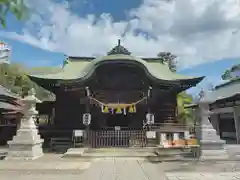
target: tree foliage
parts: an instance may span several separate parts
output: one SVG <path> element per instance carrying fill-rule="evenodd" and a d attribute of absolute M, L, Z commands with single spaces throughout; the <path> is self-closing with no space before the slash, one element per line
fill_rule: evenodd
<path fill-rule="evenodd" d="M 193 97 L 185 92 L 183 92 L 179 93 L 177 97 L 177 117 L 178 121 L 184 124 L 193 124 L 193 120 L 194 118 L 191 109 L 186 109 L 185 106 L 192 103 L 193 101 Z M 165 63 L 168 64 L 169 69 L 173 72 L 176 72 L 177 69 L 176 64 L 177 66 L 177 62 L 176 60 L 177 56 L 169 52 L 159 52 L 157 56 L 158 56 L 161 63 Z"/>
<path fill-rule="evenodd" d="M 0 64 L 0 84 L 9 89 L 13 92 L 22 96 L 26 95 L 31 88 L 34 88 L 36 91 L 36 96 L 41 100 L 50 100 L 54 98 L 52 94 L 41 87 L 40 87 L 29 79 L 25 72 L 27 71 L 27 68 L 23 66 L 25 65 L 19 64 L 7 64 L 4 63 Z"/>
<path fill-rule="evenodd" d="M 233 66 L 229 69 L 228 69 L 223 73 L 222 78 L 224 80 L 229 80 L 240 77 L 240 64 L 238 64 Z"/>
<path fill-rule="evenodd" d="M 0 22 L 3 27 L 6 27 L 6 17 L 8 13 L 12 13 L 18 20 L 21 20 L 25 18 L 28 13 L 28 9 L 26 5 L 24 0 L 0 0 Z"/>
<path fill-rule="evenodd" d="M 178 94 L 177 99 L 177 117 L 178 121 L 184 124 L 191 125 L 193 125 L 193 121 L 194 119 L 193 114 L 190 108 L 185 108 L 186 105 L 192 104 L 193 100 L 193 97 L 185 92 L 182 92 Z"/>
<path fill-rule="evenodd" d="M 176 66 L 177 62 L 176 60 L 177 56 L 174 55 L 169 52 L 161 52 L 156 56 L 158 56 L 161 63 L 167 63 L 169 67 L 169 68 L 172 72 L 176 72 Z"/>

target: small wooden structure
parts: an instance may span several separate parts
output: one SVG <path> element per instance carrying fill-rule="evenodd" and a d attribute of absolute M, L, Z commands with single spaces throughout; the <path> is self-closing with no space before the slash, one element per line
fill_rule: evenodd
<path fill-rule="evenodd" d="M 5 145 L 7 141 L 11 139 L 16 132 L 16 130 L 22 116 L 22 105 L 20 97 L 11 92 L 2 86 L 0 86 L 0 143 L 1 145 Z"/>
<path fill-rule="evenodd" d="M 232 80 L 230 80 L 217 86 L 216 87 L 213 91 L 207 92 L 206 93 L 206 99 L 210 101 L 211 102 L 209 105 L 210 109 L 209 109 L 212 113 L 210 117 L 211 124 L 212 124 L 217 133 L 221 138 L 221 139 L 226 140 L 228 144 L 239 144 L 240 142 L 240 78 L 236 78 Z M 197 105 L 193 105 L 188 107 L 188 108 L 197 109 Z"/>

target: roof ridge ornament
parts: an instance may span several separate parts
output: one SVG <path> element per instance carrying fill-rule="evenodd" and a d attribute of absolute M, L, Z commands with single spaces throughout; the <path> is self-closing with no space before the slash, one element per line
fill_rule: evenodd
<path fill-rule="evenodd" d="M 120 54 L 127 55 L 131 55 L 131 51 L 130 53 L 126 48 L 121 45 L 121 41 L 122 40 L 118 39 L 118 45 L 113 48 L 113 49 L 106 54 L 111 55 L 115 55 Z"/>

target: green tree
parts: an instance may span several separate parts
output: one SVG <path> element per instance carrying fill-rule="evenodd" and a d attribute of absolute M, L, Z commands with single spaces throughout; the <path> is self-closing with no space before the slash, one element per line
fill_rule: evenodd
<path fill-rule="evenodd" d="M 28 13 L 28 9 L 26 5 L 24 0 L 0 0 L 0 22 L 3 27 L 6 27 L 6 17 L 8 13 L 10 13 L 14 14 L 17 19 L 20 20 L 24 19 Z"/>
<path fill-rule="evenodd" d="M 179 122 L 185 124 L 189 125 L 193 125 L 194 121 L 193 122 L 194 118 L 192 112 L 190 108 L 185 108 L 186 105 L 192 104 L 193 98 L 193 97 L 185 92 L 182 92 L 178 94 L 177 99 L 177 117 Z"/>
<path fill-rule="evenodd" d="M 193 97 L 185 92 L 183 92 L 179 93 L 177 97 L 177 117 L 179 122 L 185 124 L 190 124 L 192 125 L 194 121 L 192 120 L 194 119 L 193 116 L 191 109 L 187 109 L 184 107 L 188 104 L 191 104 L 193 101 Z M 177 56 L 169 52 L 159 52 L 157 56 L 158 56 L 161 63 L 164 63 L 168 64 L 169 69 L 173 72 L 176 72 L 177 68 L 176 67 L 177 62 L 176 60 Z"/>
<path fill-rule="evenodd" d="M 229 69 L 228 69 L 223 73 L 222 78 L 224 80 L 231 80 L 231 79 L 240 77 L 240 64 L 238 64 L 233 66 Z"/>
<path fill-rule="evenodd" d="M 11 63 L 13 64 L 6 64 L 2 63 L 1 65 L 0 63 L 0 84 L 9 89 L 13 92 L 19 94 L 23 96 L 26 95 L 30 88 L 34 88 L 36 91 L 36 96 L 41 100 L 52 100 L 54 99 L 54 95 L 47 91 L 30 80 L 26 75 L 26 71 L 28 71 L 28 69 L 21 64 Z"/>
<path fill-rule="evenodd" d="M 176 58 L 178 57 L 169 52 L 159 52 L 161 53 L 157 53 L 159 54 L 157 55 L 161 63 L 167 63 L 169 67 L 169 68 L 172 72 L 176 72 L 176 65 L 177 63 Z"/>

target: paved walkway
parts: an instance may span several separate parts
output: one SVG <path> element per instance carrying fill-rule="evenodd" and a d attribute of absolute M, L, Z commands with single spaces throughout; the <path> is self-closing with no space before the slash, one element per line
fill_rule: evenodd
<path fill-rule="evenodd" d="M 199 173 L 201 172 L 195 173 L 191 173 L 187 172 L 189 173 L 166 173 L 167 176 L 169 180 L 239 180 L 240 178 L 240 173 L 233 172 L 227 173 Z"/>
<path fill-rule="evenodd" d="M 0 174 L 0 179 L 3 180 L 11 180 L 15 179 L 22 180 L 44 180 L 42 179 L 51 180 L 80 180 L 84 177 L 80 174 L 73 174 L 69 173 L 61 174 L 34 174 L 28 173 L 30 174 L 13 173 L 9 174 L 6 173 Z M 167 174 L 168 178 L 168 180 L 239 180 L 240 176 L 238 173 L 224 173 L 220 174 L 208 173 L 183 173 L 173 174 L 175 173 Z M 126 174 L 126 176 L 120 179 L 121 178 L 116 177 L 112 179 L 112 177 L 108 176 L 106 180 L 121 180 L 127 176 Z M 128 179 L 123 179 L 126 180 L 135 180 L 137 176 L 133 177 L 135 178 L 130 178 L 128 175 Z M 139 180 L 144 180 L 147 178 L 145 177 L 140 177 Z M 94 177 L 98 180 L 103 178 L 102 176 L 100 177 Z M 161 178 L 158 178 L 158 180 L 161 180 Z M 152 179 L 148 179 L 146 180 L 150 180 Z M 93 179 L 88 179 L 91 180 Z"/>
<path fill-rule="evenodd" d="M 150 163 L 150 162 L 137 159 L 126 159 L 112 158 L 98 159 L 91 162 L 86 162 L 92 164 L 87 169 L 83 170 L 79 165 L 84 163 L 80 159 L 64 160 L 59 160 L 52 164 L 46 157 L 38 161 L 25 163 L 20 166 L 26 166 L 18 169 L 10 168 L 11 163 L 15 163 L 10 161 L 0 161 L 0 165 L 5 162 L 10 167 L 3 168 L 4 165 L 2 164 L 2 170 L 0 167 L 0 180 L 11 180 L 15 178 L 19 180 L 40 180 L 44 179 L 53 180 L 77 180 L 81 179 L 96 180 L 235 180 L 240 179 L 240 171 L 238 172 L 230 168 L 224 170 L 225 167 L 230 167 L 233 162 L 213 163 L 215 164 L 207 163 L 201 164 L 196 166 L 190 163 L 177 162 L 159 163 Z M 55 165 L 56 170 L 52 167 L 47 170 L 50 165 Z M 34 164 L 38 164 L 38 167 L 28 167 Z M 235 166 L 239 166 L 240 164 L 235 162 Z M 15 164 L 15 166 L 19 165 L 24 162 L 19 162 L 19 164 Z M 58 157 L 52 159 L 58 160 Z M 231 170 L 235 171 L 237 172 L 231 172 Z M 38 171 L 35 170 L 39 167 Z M 39 166 L 46 166 L 42 167 Z"/>
<path fill-rule="evenodd" d="M 109 158 L 104 160 L 99 160 L 93 164 L 90 168 L 81 175 L 81 178 L 92 180 L 98 179 L 99 180 L 167 180 L 167 179 L 164 173 L 160 170 L 154 164 L 136 160 L 130 160 L 113 158 Z"/>

